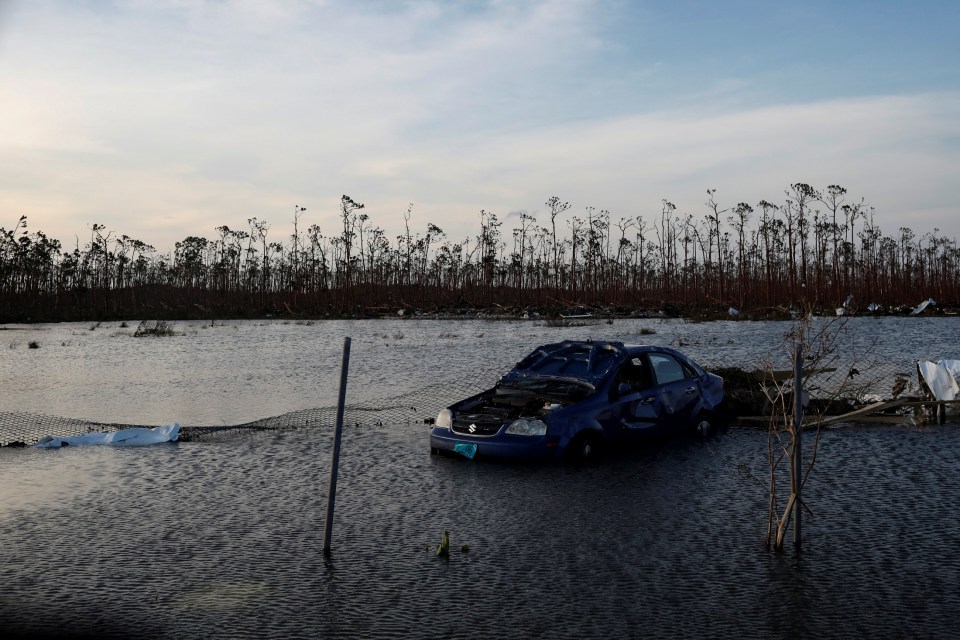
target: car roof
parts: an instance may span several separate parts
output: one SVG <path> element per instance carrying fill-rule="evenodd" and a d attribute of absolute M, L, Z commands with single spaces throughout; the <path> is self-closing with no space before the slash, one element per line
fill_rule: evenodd
<path fill-rule="evenodd" d="M 628 344 L 618 341 L 601 340 L 597 341 L 581 341 L 567 340 L 562 342 L 541 345 L 519 362 L 501 380 L 505 382 L 524 378 L 539 377 L 570 379 L 588 382 L 594 387 L 605 378 L 615 366 L 627 358 L 640 353 L 653 352 L 669 353 L 690 361 L 683 354 L 671 348 L 654 345 Z"/>
<path fill-rule="evenodd" d="M 681 359 L 689 364 L 694 365 L 698 368 L 701 367 L 694 360 L 684 353 L 673 348 L 665 346 L 644 344 L 645 345 L 635 344 L 627 344 L 623 346 L 627 351 L 630 356 L 638 353 L 649 352 L 666 353 Z"/>

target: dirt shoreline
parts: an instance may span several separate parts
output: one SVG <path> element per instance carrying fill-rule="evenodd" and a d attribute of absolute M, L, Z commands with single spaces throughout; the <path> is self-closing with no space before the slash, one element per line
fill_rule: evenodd
<path fill-rule="evenodd" d="M 297 310 L 286 305 L 282 308 L 260 307 L 224 309 L 213 309 L 194 304 L 174 307 L 109 310 L 72 309 L 59 313 L 32 314 L 28 311 L 2 315 L 0 324 L 29 324 L 71 322 L 101 322 L 155 320 L 175 321 L 265 319 L 279 319 L 320 321 L 324 320 L 408 318 L 447 320 L 466 319 L 501 320 L 538 320 L 569 327 L 570 323 L 635 318 L 662 318 L 683 319 L 694 322 L 721 321 L 779 321 L 797 319 L 801 314 L 798 308 L 770 307 L 739 309 L 732 307 L 698 307 L 667 303 L 659 305 L 636 307 L 589 305 L 539 307 L 527 305 L 439 306 L 422 308 L 408 305 L 385 307 L 359 307 L 354 310 L 329 309 L 321 312 Z M 876 311 L 845 310 L 844 315 L 876 317 L 909 316 L 914 308 L 902 305 L 895 308 Z M 931 305 L 917 317 L 956 316 L 960 311 L 954 307 L 939 307 Z M 812 309 L 812 315 L 832 317 L 836 315 L 836 309 Z"/>

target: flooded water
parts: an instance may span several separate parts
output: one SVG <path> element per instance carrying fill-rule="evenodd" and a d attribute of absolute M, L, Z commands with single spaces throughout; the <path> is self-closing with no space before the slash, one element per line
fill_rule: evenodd
<path fill-rule="evenodd" d="M 7 636 L 275 638 L 889 637 L 953 638 L 960 624 L 960 530 L 953 507 L 960 495 L 958 427 L 849 426 L 825 433 L 805 492 L 812 514 L 805 514 L 803 552 L 778 555 L 764 549 L 767 490 L 748 475 L 766 475 L 766 432 L 736 426 L 708 437 L 675 440 L 616 454 L 593 468 L 458 460 L 430 456 L 426 425 L 405 424 L 345 429 L 331 557 L 321 554 L 332 436 L 330 429 L 284 431 L 138 448 L 0 449 L 0 627 Z M 559 329 L 530 322 L 394 320 L 303 324 L 277 322 L 177 323 L 178 337 L 133 338 L 120 326 L 53 325 L 0 330 L 0 408 L 131 424 L 233 424 L 335 402 L 343 335 L 353 337 L 348 401 L 383 399 L 430 384 L 481 375 L 509 366 L 537 344 L 565 338 L 592 337 L 675 344 L 703 362 L 748 362 L 777 349 L 788 324 L 634 320 Z M 861 347 L 904 360 L 956 357 L 956 319 L 858 319 L 853 337 Z M 450 531 L 451 556 L 442 560 L 433 552 L 443 531 Z"/>
<path fill-rule="evenodd" d="M 186 425 L 234 424 L 335 403 L 344 336 L 352 336 L 349 394 L 352 401 L 396 395 L 437 382 L 492 375 L 511 366 L 535 346 L 564 339 L 609 339 L 676 346 L 706 365 L 758 367 L 768 357 L 787 362 L 782 343 L 790 322 L 727 322 L 691 323 L 680 320 L 635 319 L 591 322 L 587 326 L 553 327 L 533 321 L 396 320 L 295 322 L 279 321 L 178 322 L 173 337 L 132 337 L 136 325 L 73 323 L 42 325 L 6 325 L 0 331 L 0 411 L 20 410 L 106 422 L 137 424 L 179 423 Z M 855 318 L 841 344 L 861 354 L 889 357 L 909 369 L 917 358 L 957 357 L 960 318 Z M 27 348 L 34 341 L 40 348 Z"/>

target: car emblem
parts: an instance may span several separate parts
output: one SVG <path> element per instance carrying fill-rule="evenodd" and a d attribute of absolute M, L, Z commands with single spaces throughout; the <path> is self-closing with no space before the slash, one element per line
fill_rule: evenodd
<path fill-rule="evenodd" d="M 471 433 L 475 433 L 477 429 L 476 425 L 475 424 L 471 424 L 470 426 L 469 424 L 468 431 Z"/>

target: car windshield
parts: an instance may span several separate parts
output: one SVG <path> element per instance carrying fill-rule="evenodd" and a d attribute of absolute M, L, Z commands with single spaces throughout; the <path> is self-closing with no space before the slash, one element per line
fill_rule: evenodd
<path fill-rule="evenodd" d="M 501 383 L 498 388 L 505 392 L 515 392 L 561 399 L 579 399 L 587 396 L 593 389 L 591 384 L 575 380 L 531 376 L 529 377 L 515 378 Z"/>
<path fill-rule="evenodd" d="M 622 345 L 601 343 L 565 342 L 540 347 L 517 364 L 513 371 L 528 371 L 544 377 L 577 378 L 593 383 L 604 376 L 621 358 Z"/>

